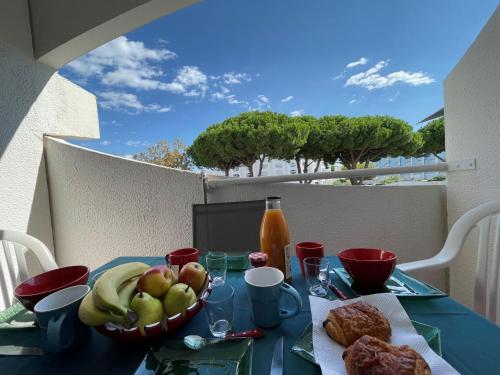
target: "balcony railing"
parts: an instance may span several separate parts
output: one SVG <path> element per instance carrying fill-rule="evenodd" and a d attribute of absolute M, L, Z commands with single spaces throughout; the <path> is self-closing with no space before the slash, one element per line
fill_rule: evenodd
<path fill-rule="evenodd" d="M 206 182 L 208 189 L 214 189 L 218 187 L 248 184 L 262 184 L 284 182 L 290 182 L 345 178 L 357 178 L 373 176 L 392 175 L 411 173 L 434 172 L 445 172 L 449 170 L 466 170 L 475 169 L 475 159 L 452 162 L 444 162 L 431 165 L 382 168 L 373 168 L 350 170 L 296 174 L 273 176 L 265 176 L 245 178 L 226 178 L 208 179 Z"/>

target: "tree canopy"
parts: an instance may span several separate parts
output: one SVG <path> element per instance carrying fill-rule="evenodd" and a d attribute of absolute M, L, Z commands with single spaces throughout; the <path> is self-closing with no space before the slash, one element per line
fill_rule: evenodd
<path fill-rule="evenodd" d="M 198 135 L 191 146 L 188 148 L 187 153 L 196 166 L 212 169 L 213 168 L 218 168 L 225 172 L 225 175 L 228 176 L 230 170 L 240 164 L 232 151 L 231 147 L 227 147 L 228 135 L 226 131 L 217 125 L 213 125 Z"/>
<path fill-rule="evenodd" d="M 423 148 L 423 133 L 413 132 L 413 128 L 405 121 L 389 116 L 376 116 L 348 117 L 340 115 L 327 115 L 318 119 L 312 116 L 290 117 L 284 114 L 269 111 L 263 112 L 254 111 L 242 113 L 209 127 L 196 138 L 189 150 L 189 154 L 196 165 L 211 168 L 220 168 L 228 175 L 230 169 L 243 164 L 249 169 L 249 175 L 253 176 L 253 166 L 256 161 L 260 167 L 257 175 L 261 175 L 263 162 L 267 158 L 290 160 L 295 159 L 299 173 L 307 173 L 312 161 L 316 162 L 316 169 L 321 161 L 334 164 L 336 160 L 340 160 L 346 169 L 355 169 L 361 166 L 368 167 L 370 163 L 385 157 L 406 156 L 413 156 Z M 363 179 L 351 179 L 352 184 L 361 184 Z M 301 169 L 301 160 L 304 164 Z"/>
<path fill-rule="evenodd" d="M 229 118 L 220 123 L 209 128 L 206 132 L 216 131 L 220 136 L 213 138 L 212 145 L 219 150 L 223 150 L 226 160 L 230 155 L 236 165 L 243 164 L 249 169 L 249 176 L 253 176 L 253 163 L 259 162 L 258 176 L 261 176 L 263 163 L 266 158 L 289 159 L 293 158 L 297 151 L 307 141 L 308 129 L 302 122 L 291 121 L 288 116 L 270 111 L 264 112 L 242 112 L 237 116 Z"/>
<path fill-rule="evenodd" d="M 436 156 L 439 160 L 444 161 L 444 160 L 439 154 L 445 151 L 445 137 L 444 118 L 442 117 L 428 123 L 416 132 L 421 135 L 423 141 L 422 145 L 417 152 L 417 154 L 422 155 L 427 155 L 432 154 Z"/>
<path fill-rule="evenodd" d="M 145 152 L 134 155 L 133 158 L 137 160 L 151 163 L 167 167 L 188 170 L 191 166 L 191 162 L 186 153 L 186 147 L 180 140 L 176 139 L 173 143 L 173 147 L 171 150 L 169 143 L 166 141 L 161 141 L 149 147 Z"/>
<path fill-rule="evenodd" d="M 338 118 L 332 119 L 332 115 L 319 119 L 330 126 L 330 133 L 333 140 L 337 142 L 336 146 L 336 150 L 332 148 L 332 153 L 328 156 L 327 160 L 332 162 L 338 158 L 347 169 L 357 169 L 359 163 L 363 163 L 367 166 L 370 161 L 377 161 L 384 157 L 395 156 L 411 156 L 421 145 L 420 136 L 414 133 L 412 127 L 405 121 L 388 116 L 367 116 L 347 118 Z M 362 183 L 363 179 L 359 178 L 351 178 L 351 184 L 356 185 Z"/>

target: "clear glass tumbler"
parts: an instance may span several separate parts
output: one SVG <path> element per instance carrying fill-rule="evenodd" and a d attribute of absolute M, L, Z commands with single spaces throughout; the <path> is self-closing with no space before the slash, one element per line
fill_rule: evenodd
<path fill-rule="evenodd" d="M 232 329 L 234 304 L 234 290 L 230 285 L 226 284 L 225 285 L 214 287 L 206 302 L 204 309 L 208 320 L 209 328 L 213 336 L 221 338 L 225 337 L 226 333 Z"/>
<path fill-rule="evenodd" d="M 209 252 L 206 257 L 207 270 L 210 275 L 212 279 L 213 286 L 219 286 L 224 284 L 226 279 L 227 267 L 227 254 L 223 252 Z"/>
<path fill-rule="evenodd" d="M 329 262 L 327 258 L 321 257 L 308 257 L 303 260 L 305 275 L 307 283 L 309 287 L 309 291 L 311 295 L 315 296 L 324 297 L 328 294 L 329 272 Z"/>

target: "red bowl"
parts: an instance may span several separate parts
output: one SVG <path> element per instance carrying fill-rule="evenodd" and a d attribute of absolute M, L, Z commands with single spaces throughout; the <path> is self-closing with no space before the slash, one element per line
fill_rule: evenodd
<path fill-rule="evenodd" d="M 89 275 L 89 267 L 78 265 L 76 266 L 72 266 L 64 267 L 45 272 L 26 280 L 17 286 L 14 291 L 15 296 L 24 306 L 28 310 L 33 311 L 34 307 L 38 301 L 55 292 L 71 286 L 84 285 L 87 283 Z"/>
<path fill-rule="evenodd" d="M 392 252 L 386 250 L 366 248 L 353 248 L 340 251 L 338 254 L 339 259 L 346 270 L 353 279 L 357 286 L 363 289 L 376 289 L 381 287 L 390 276 L 394 270 L 396 264 L 397 256 Z"/>
<path fill-rule="evenodd" d="M 151 324 L 145 326 L 145 330 L 146 336 L 143 336 L 137 327 L 135 327 L 128 329 L 112 323 L 94 327 L 98 332 L 106 336 L 125 342 L 137 342 L 152 341 L 160 339 L 165 336 L 168 336 L 180 329 L 192 319 L 203 307 L 213 288 L 210 276 L 208 276 L 204 286 L 198 294 L 196 303 L 186 309 L 186 313 L 183 315 L 179 314 L 165 319 L 161 322 Z"/>

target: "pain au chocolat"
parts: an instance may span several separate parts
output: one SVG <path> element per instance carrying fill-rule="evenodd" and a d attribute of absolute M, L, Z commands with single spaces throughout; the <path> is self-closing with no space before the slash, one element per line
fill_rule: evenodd
<path fill-rule="evenodd" d="M 375 307 L 365 302 L 362 301 L 347 305 L 330 310 L 328 317 L 323 323 L 329 337 L 340 344 L 346 346 L 352 345 L 357 339 L 364 335 L 369 335 L 384 341 L 388 341 L 391 335 L 391 328 L 388 321 L 382 313 Z"/>
<path fill-rule="evenodd" d="M 426 361 L 414 350 L 407 345 L 399 346 L 393 346 L 374 337 L 366 335 L 360 338 L 344 352 L 343 358 L 345 362 L 345 367 L 348 375 L 433 375 Z"/>

